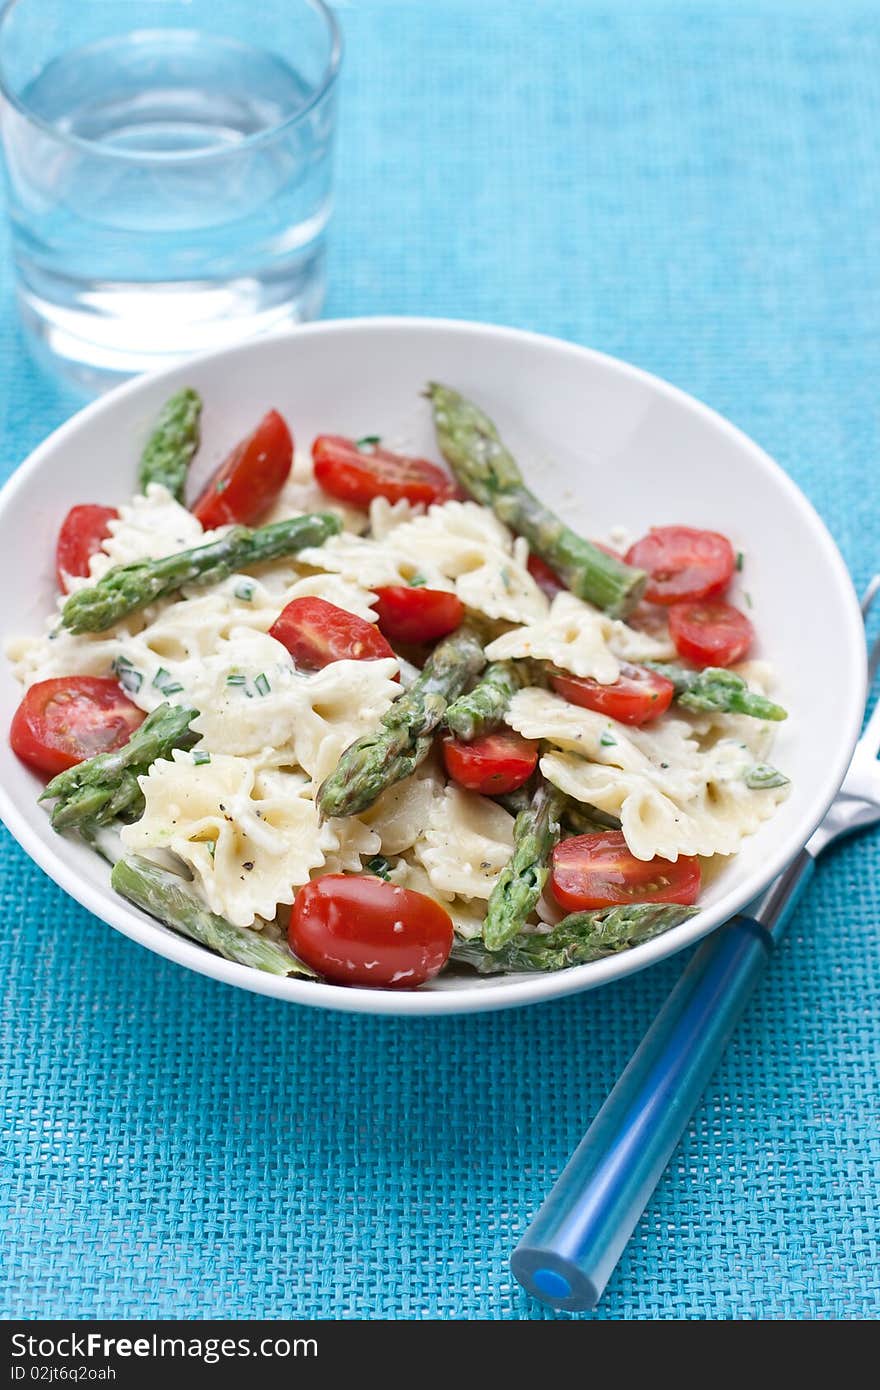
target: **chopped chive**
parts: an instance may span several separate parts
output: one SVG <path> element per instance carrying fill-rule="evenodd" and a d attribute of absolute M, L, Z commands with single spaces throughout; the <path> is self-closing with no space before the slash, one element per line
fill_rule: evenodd
<path fill-rule="evenodd" d="M 364 866 L 369 873 L 388 881 L 390 880 L 390 875 L 391 865 L 389 860 L 381 855 L 376 855 L 365 861 Z"/>
<path fill-rule="evenodd" d="M 751 594 L 745 591 L 743 596 L 746 604 L 749 609 L 752 609 L 753 605 Z"/>
<path fill-rule="evenodd" d="M 184 687 L 180 682 L 172 682 L 161 687 L 162 693 L 167 696 L 182 692 Z"/>
<path fill-rule="evenodd" d="M 242 674 L 234 674 L 227 675 L 227 685 L 232 686 L 246 686 L 246 676 Z"/>
<path fill-rule="evenodd" d="M 737 551 L 736 556 L 736 570 L 741 572 L 743 568 L 744 559 L 744 555 L 742 551 Z"/>
<path fill-rule="evenodd" d="M 130 694 L 137 693 L 143 684 L 143 674 L 132 666 L 131 662 L 123 656 L 119 656 L 113 663 L 111 669 L 125 691 Z"/>
<path fill-rule="evenodd" d="M 244 580 L 237 585 L 234 591 L 235 598 L 245 601 L 251 601 L 253 597 L 255 587 L 252 581 Z"/>
<path fill-rule="evenodd" d="M 192 752 L 192 760 L 194 765 L 200 765 L 209 764 L 211 761 L 211 755 L 207 751 L 197 750 Z"/>
<path fill-rule="evenodd" d="M 420 574 L 416 574 L 409 579 L 408 582 L 409 587 L 413 587 L 417 588 L 426 586 L 427 582 L 424 576 Z"/>
<path fill-rule="evenodd" d="M 264 673 L 260 673 L 254 680 L 254 685 L 256 690 L 261 696 L 265 696 L 269 694 L 271 689 L 270 682 Z"/>
<path fill-rule="evenodd" d="M 745 785 L 751 789 L 758 790 L 775 788 L 787 785 L 789 780 L 786 776 L 768 764 L 758 763 L 745 773 L 744 777 Z"/>
<path fill-rule="evenodd" d="M 600 738 L 600 746 L 605 747 L 611 747 L 616 746 L 616 739 L 607 732 L 603 732 Z"/>
<path fill-rule="evenodd" d="M 170 678 L 170 672 L 165 668 L 160 666 L 153 679 L 152 684 L 155 687 L 162 690 L 166 681 Z"/>
<path fill-rule="evenodd" d="M 368 435 L 360 438 L 356 441 L 356 446 L 359 450 L 365 448 L 378 446 L 381 442 L 381 437 L 377 435 Z"/>

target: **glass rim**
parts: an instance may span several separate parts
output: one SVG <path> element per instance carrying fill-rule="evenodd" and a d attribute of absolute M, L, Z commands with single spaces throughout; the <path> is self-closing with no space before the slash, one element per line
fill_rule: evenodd
<path fill-rule="evenodd" d="M 2 55 L 4 25 L 11 11 L 19 4 L 21 0 L 0 0 L 0 97 L 11 105 L 24 119 L 59 143 L 103 158 L 141 164 L 154 162 L 158 164 L 191 163 L 209 159 L 230 158 L 278 135 L 305 119 L 331 90 L 339 74 L 343 51 L 342 33 L 335 14 L 325 0 L 303 0 L 323 18 L 330 41 L 330 49 L 323 73 L 304 105 L 295 112 L 272 126 L 252 133 L 233 146 L 226 145 L 178 152 L 140 151 L 117 148 L 59 129 L 34 111 L 11 89 L 6 80 Z"/>

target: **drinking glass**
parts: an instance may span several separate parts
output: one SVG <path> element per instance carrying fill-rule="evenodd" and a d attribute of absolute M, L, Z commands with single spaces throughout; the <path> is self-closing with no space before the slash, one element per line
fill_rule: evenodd
<path fill-rule="evenodd" d="M 334 17 L 322 0 L 75 0 L 8 0 L 0 10 L 0 91 L 13 250 L 21 315 L 34 342 L 69 375 L 92 389 L 197 351 L 236 342 L 318 315 L 325 291 L 325 236 L 331 209 L 331 179 L 340 37 Z"/>

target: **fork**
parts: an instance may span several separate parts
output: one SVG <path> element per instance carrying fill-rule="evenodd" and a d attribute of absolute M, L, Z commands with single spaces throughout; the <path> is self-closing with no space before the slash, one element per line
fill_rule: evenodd
<path fill-rule="evenodd" d="M 699 948 L 511 1257 L 511 1271 L 526 1291 L 556 1310 L 582 1311 L 594 1308 L 635 1226 L 659 1180 L 734 1029 L 788 925 L 798 901 L 810 879 L 818 856 L 837 839 L 880 822 L 880 703 L 879 699 L 857 744 L 843 783 L 821 823 L 793 861 L 747 909 L 713 934 Z M 873 578 L 861 601 L 865 618 L 880 590 L 880 573 Z M 880 663 L 880 635 L 869 655 L 869 688 Z"/>

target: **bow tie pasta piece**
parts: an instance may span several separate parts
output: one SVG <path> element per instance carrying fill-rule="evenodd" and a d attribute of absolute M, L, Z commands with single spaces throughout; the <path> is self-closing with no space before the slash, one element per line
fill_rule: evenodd
<path fill-rule="evenodd" d="M 340 873 L 344 872 L 359 873 L 363 871 L 362 860 L 378 853 L 381 847 L 378 834 L 356 817 L 332 818 L 322 823 L 319 838 L 319 845 L 324 857 L 322 873 Z"/>
<path fill-rule="evenodd" d="M 650 730 L 624 725 L 602 714 L 573 705 L 559 696 L 536 687 L 527 687 L 514 694 L 505 717 L 508 724 L 528 739 L 544 739 L 559 748 L 564 748 L 592 761 L 648 774 L 655 770 L 665 772 L 673 766 L 679 774 L 692 765 L 699 754 L 698 744 L 688 723 L 670 716 L 650 726 Z"/>
<path fill-rule="evenodd" d="M 333 771 L 344 748 L 375 727 L 402 688 L 394 679 L 398 663 L 390 658 L 368 662 L 338 661 L 311 675 L 297 675 L 288 659 L 272 666 L 268 659 L 261 663 L 243 654 L 234 667 L 212 658 L 204 663 L 201 680 L 192 691 L 192 703 L 202 712 L 192 726 L 202 737 L 202 747 L 280 763 L 297 763 L 318 784 Z M 287 656 L 282 646 L 266 636 L 262 640 Z"/>
<path fill-rule="evenodd" d="M 135 496 L 132 500 L 119 506 L 119 518 L 109 522 L 110 534 L 98 552 L 91 557 L 89 579 L 72 580 L 70 587 L 77 588 L 94 583 L 113 567 L 147 559 L 156 559 L 200 545 L 216 533 L 205 533 L 197 518 L 178 502 L 162 484 L 150 483 L 145 494 Z"/>
<path fill-rule="evenodd" d="M 38 636 L 23 636 L 10 638 L 5 645 L 5 655 L 11 663 L 15 677 L 25 686 L 55 677 L 84 675 L 106 677 L 112 674 L 113 666 L 125 643 L 131 640 L 139 615 L 132 615 L 126 625 L 108 632 L 75 635 L 63 629 L 54 629 L 54 621 L 49 631 Z"/>
<path fill-rule="evenodd" d="M 389 787 L 367 811 L 361 814 L 361 818 L 379 837 L 383 854 L 397 855 L 411 848 L 419 838 L 428 822 L 432 807 L 441 793 L 443 784 L 437 776 L 423 765 L 411 776 Z"/>
<path fill-rule="evenodd" d="M 548 613 L 543 619 L 501 635 L 485 649 L 489 661 L 516 658 L 531 658 L 548 661 L 580 677 L 590 677 L 604 684 L 610 684 L 618 679 L 621 661 L 660 659 L 667 649 L 664 644 L 594 609 L 572 594 L 565 591 L 556 595 Z"/>
<path fill-rule="evenodd" d="M 303 795 L 304 781 L 300 775 L 274 770 L 258 770 L 245 759 L 215 753 L 207 763 L 193 762 L 193 754 L 176 751 L 172 760 L 159 760 L 141 780 L 146 806 L 141 820 L 121 831 L 125 846 L 141 853 L 159 849 L 171 851 L 191 869 L 196 885 L 209 908 L 237 926 L 251 926 L 257 916 L 272 920 L 279 904 L 291 904 L 298 889 L 325 858 L 319 844 L 318 817 L 313 801 Z"/>
<path fill-rule="evenodd" d="M 434 890 L 467 898 L 488 899 L 499 873 L 511 856 L 513 845 L 513 817 L 494 801 L 448 785 L 443 796 L 436 799 L 422 837 L 415 846 L 415 856 L 425 869 Z"/>
<path fill-rule="evenodd" d="M 570 753 L 546 753 L 539 764 L 545 777 L 569 795 L 619 817 L 626 842 L 635 857 L 646 861 L 658 856 L 675 862 L 679 854 L 704 856 L 736 854 L 744 839 L 769 818 L 788 791 L 788 786 L 752 790 L 743 778 L 755 759 L 738 744 L 719 744 L 703 756 L 702 784 L 695 790 L 673 777 L 666 789 L 647 776 L 589 763 Z"/>
<path fill-rule="evenodd" d="M 528 548 L 524 541 L 514 539 L 511 532 L 487 509 L 473 502 L 450 501 L 430 507 L 427 514 L 392 529 L 387 535 L 384 543 L 403 563 L 408 562 L 426 575 L 434 570 L 454 584 L 457 595 L 466 606 L 493 618 L 522 623 L 543 618 L 547 612 L 547 600 L 527 570 Z"/>
<path fill-rule="evenodd" d="M 435 568 L 401 557 L 391 548 L 391 536 L 381 544 L 368 538 L 343 533 L 329 538 L 321 547 L 308 547 L 299 552 L 299 560 L 304 564 L 341 575 L 345 579 L 372 590 L 382 587 L 405 585 L 418 574 L 429 587 L 449 590 L 453 587 Z"/>
<path fill-rule="evenodd" d="M 519 732 L 555 746 L 541 758 L 541 771 L 548 780 L 575 799 L 619 817 L 628 846 L 636 857 L 645 860 L 660 856 L 674 861 L 681 854 L 706 856 L 735 854 L 745 837 L 772 815 L 788 787 L 750 789 L 744 779 L 756 760 L 751 750 L 739 740 L 725 739 L 704 750 L 700 748 L 690 726 L 682 720 L 664 719 L 649 727 L 634 730 L 591 711 L 580 709 L 546 692 L 531 688 L 516 694 L 506 719 Z"/>

